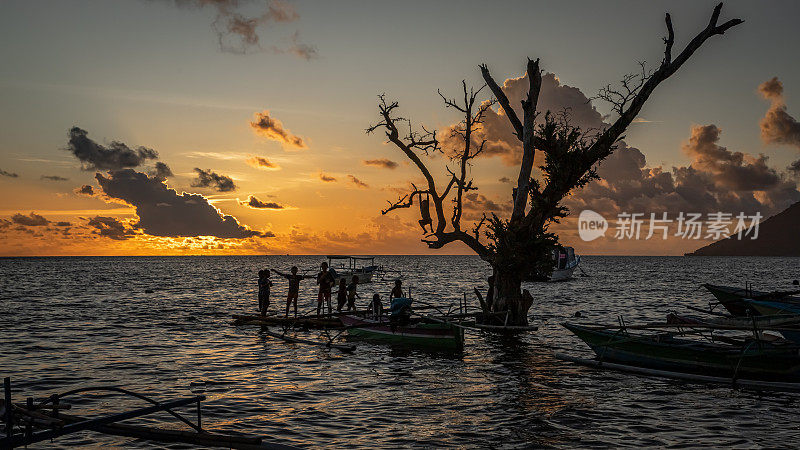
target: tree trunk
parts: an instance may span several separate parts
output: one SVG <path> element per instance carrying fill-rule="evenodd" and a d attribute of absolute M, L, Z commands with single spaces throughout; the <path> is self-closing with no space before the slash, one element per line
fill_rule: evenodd
<path fill-rule="evenodd" d="M 531 294 L 527 291 L 521 291 L 522 274 L 511 271 L 493 268 L 494 279 L 494 294 L 491 308 L 493 312 L 503 312 L 508 311 L 508 319 L 506 324 L 506 315 L 500 315 L 495 317 L 495 323 L 498 319 L 505 324 L 510 325 L 528 325 L 528 312 L 533 302 Z"/>

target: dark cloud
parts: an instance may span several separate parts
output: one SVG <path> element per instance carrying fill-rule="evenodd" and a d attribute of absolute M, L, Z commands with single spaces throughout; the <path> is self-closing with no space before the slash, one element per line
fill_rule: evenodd
<path fill-rule="evenodd" d="M 349 174 L 348 177 L 351 182 L 359 188 L 364 189 L 369 188 L 369 185 L 361 180 L 354 176 Z"/>
<path fill-rule="evenodd" d="M 505 177 L 501 177 L 498 181 L 502 183 L 510 183 L 513 181 L 509 178 L 504 176 Z"/>
<path fill-rule="evenodd" d="M 620 212 L 709 212 L 720 211 L 770 214 L 781 210 L 800 199 L 796 184 L 767 165 L 769 159 L 763 155 L 753 156 L 740 152 L 731 151 L 720 145 L 721 130 L 713 125 L 693 127 L 688 141 L 682 149 L 693 159 L 689 166 L 668 168 L 648 167 L 645 155 L 638 149 L 629 146 L 623 141 L 618 142 L 618 149 L 598 166 L 599 179 L 576 191 L 564 201 L 564 205 L 575 211 L 590 209 L 607 214 L 616 214 Z M 559 112 L 567 110 L 571 124 L 589 132 L 607 127 L 603 116 L 592 105 L 589 98 L 577 88 L 563 85 L 553 73 L 545 73 L 538 105 L 540 122 L 545 111 Z M 474 138 L 487 140 L 483 157 L 499 156 L 507 165 L 518 165 L 521 159 L 522 147 L 503 111 L 495 107 L 487 112 L 485 123 Z M 505 80 L 502 87 L 520 117 L 522 113 L 520 103 L 528 90 L 527 76 Z M 475 211 L 496 209 L 502 212 L 505 206 L 471 193 L 464 210 Z M 761 86 L 761 91 L 768 99 L 780 98 L 782 87 L 775 81 Z M 453 148 L 461 144 L 451 139 L 446 139 L 444 144 Z M 500 182 L 514 182 L 503 176 Z"/>
<path fill-rule="evenodd" d="M 253 156 L 245 160 L 247 164 L 253 167 L 266 170 L 278 170 L 280 167 L 276 164 L 268 160 L 267 158 L 258 156 Z"/>
<path fill-rule="evenodd" d="M 195 168 L 194 171 L 198 173 L 198 178 L 192 182 L 191 187 L 209 187 L 219 192 L 228 192 L 236 190 L 236 187 L 233 181 L 230 177 L 218 174 L 210 170 L 203 170 L 199 168 Z"/>
<path fill-rule="evenodd" d="M 682 147 L 686 153 L 693 158 L 692 167 L 702 171 L 711 173 L 715 181 L 720 187 L 738 191 L 749 190 L 765 190 L 774 186 L 780 181 L 780 177 L 774 169 L 768 167 L 766 163 L 768 158 L 762 154 L 755 158 L 746 155 L 740 152 L 731 152 L 725 147 L 718 145 L 721 131 L 716 125 L 692 126 L 689 142 Z"/>
<path fill-rule="evenodd" d="M 20 225 L 27 226 L 46 226 L 51 222 L 44 217 L 33 212 L 28 215 L 24 215 L 20 213 L 13 215 L 11 219 L 13 223 Z"/>
<path fill-rule="evenodd" d="M 136 234 L 135 230 L 113 217 L 97 216 L 88 220 L 87 226 L 95 229 L 93 233 L 115 240 L 125 240 L 134 237 Z"/>
<path fill-rule="evenodd" d="M 93 186 L 89 185 L 84 185 L 79 188 L 75 188 L 75 193 L 83 195 L 92 196 L 94 195 L 94 190 Z"/>
<path fill-rule="evenodd" d="M 160 179 L 164 179 L 174 176 L 172 171 L 167 164 L 159 161 L 155 163 L 154 169 L 150 171 L 150 175 Z"/>
<path fill-rule="evenodd" d="M 774 169 L 767 166 L 767 158 L 763 155 L 755 157 L 738 152 L 733 152 L 718 144 L 722 131 L 714 125 L 691 127 L 689 140 L 682 148 L 693 159 L 690 165 L 665 170 L 661 167 L 648 167 L 644 154 L 638 149 L 626 146 L 617 150 L 599 165 L 598 171 L 599 179 L 576 191 L 563 203 L 573 211 L 589 209 L 608 215 L 614 215 L 623 212 L 633 213 L 668 212 L 673 219 L 680 212 L 693 212 L 706 213 L 719 211 L 733 213 L 744 212 L 750 214 L 760 212 L 766 216 L 780 211 L 800 199 L 796 184 L 782 176 Z"/>
<path fill-rule="evenodd" d="M 145 233 L 156 236 L 174 237 L 185 236 L 215 236 L 221 238 L 244 238 L 262 235 L 260 233 L 243 226 L 232 216 L 224 215 L 209 203 L 206 198 L 198 194 L 183 193 L 179 195 L 175 190 L 171 189 L 161 180 L 130 169 L 109 172 L 108 177 L 98 173 L 95 177 L 106 195 L 112 198 L 122 200 L 136 208 L 136 214 L 139 219 L 135 226 L 142 229 Z"/>
<path fill-rule="evenodd" d="M 325 173 L 320 173 L 319 175 L 319 179 L 324 182 L 335 182 L 338 180 L 334 177 L 329 175 L 323 174 Z"/>
<path fill-rule="evenodd" d="M 569 111 L 571 125 L 580 127 L 584 130 L 598 130 L 606 126 L 600 113 L 591 104 L 590 99 L 577 88 L 561 84 L 560 80 L 553 73 L 544 73 L 537 109 L 542 112 L 536 123 L 542 123 L 545 111 L 558 112 Z M 484 138 L 486 142 L 482 157 L 499 156 L 506 165 L 515 166 L 521 162 L 522 146 L 502 109 L 496 107 L 488 110 L 480 130 L 473 135 L 476 147 Z M 527 94 L 529 84 L 527 75 L 517 78 L 506 79 L 502 88 L 519 117 L 523 116 L 521 101 Z M 456 148 L 462 145 L 450 132 L 453 126 L 445 130 L 443 144 L 446 149 Z"/>
<path fill-rule="evenodd" d="M 492 212 L 500 212 L 511 211 L 512 205 L 509 198 L 508 203 L 499 203 L 488 198 L 482 194 L 474 192 L 466 194 L 463 208 L 466 210 Z"/>
<path fill-rule="evenodd" d="M 243 54 L 261 49 L 260 42 L 260 37 L 257 30 L 259 26 L 266 26 L 276 23 L 287 23 L 296 21 L 299 16 L 291 4 L 282 0 L 275 0 L 267 1 L 264 9 L 254 14 L 244 14 L 241 10 L 246 1 L 234 0 L 173 0 L 180 7 L 188 7 L 203 8 L 207 6 L 216 10 L 216 17 L 212 26 L 218 37 L 219 46 L 222 51 Z M 278 49 L 280 53 L 295 53 L 290 49 Z"/>
<path fill-rule="evenodd" d="M 762 94 L 765 99 L 783 101 L 783 86 L 777 77 L 773 77 L 773 78 L 761 84 L 758 88 L 758 92 Z"/>
<path fill-rule="evenodd" d="M 13 178 L 17 178 L 18 176 L 18 174 L 16 173 L 8 172 L 4 170 L 0 169 L 0 176 L 10 177 Z"/>
<path fill-rule="evenodd" d="M 764 117 L 760 122 L 761 134 L 762 140 L 768 144 L 779 144 L 795 146 L 800 151 L 800 123 L 792 116 L 788 113 L 783 94 L 783 86 L 776 76 L 758 86 L 758 90 L 765 99 L 770 100 L 771 105 Z M 786 169 L 795 175 L 800 175 L 800 158 L 789 165 Z"/>
<path fill-rule="evenodd" d="M 55 175 L 43 175 L 40 178 L 43 180 L 56 181 L 67 181 L 70 179 Z"/>
<path fill-rule="evenodd" d="M 66 221 L 57 221 L 59 222 L 54 222 L 53 225 L 57 227 L 70 227 L 71 225 L 71 223 Z"/>
<path fill-rule="evenodd" d="M 240 202 L 244 205 L 256 209 L 273 209 L 277 210 L 286 208 L 284 206 L 278 203 L 272 202 L 263 202 L 258 199 L 254 196 L 250 195 L 247 202 Z"/>
<path fill-rule="evenodd" d="M 83 170 L 115 170 L 136 167 L 151 159 L 158 159 L 157 151 L 141 146 L 134 149 L 121 142 L 113 141 L 106 147 L 88 138 L 88 132 L 77 127 L 73 127 L 69 132 L 69 143 L 67 149 L 81 161 Z"/>
<path fill-rule="evenodd" d="M 299 149 L 304 149 L 308 148 L 307 144 L 304 138 L 293 134 L 288 130 L 284 128 L 281 121 L 270 116 L 270 113 L 267 109 L 262 112 L 255 113 L 256 120 L 250 123 L 251 128 L 258 134 L 272 140 L 279 142 L 283 145 Z"/>
<path fill-rule="evenodd" d="M 771 101 L 771 105 L 760 123 L 762 140 L 768 144 L 776 144 L 791 145 L 800 148 L 800 123 L 792 116 L 787 111 L 787 107 L 784 101 L 782 83 L 775 77 L 768 81 L 761 84 L 758 89 L 764 98 Z"/>
<path fill-rule="evenodd" d="M 384 158 L 379 159 L 365 160 L 361 163 L 368 166 L 372 166 L 389 169 L 393 169 L 397 168 L 399 164 L 397 162 Z"/>

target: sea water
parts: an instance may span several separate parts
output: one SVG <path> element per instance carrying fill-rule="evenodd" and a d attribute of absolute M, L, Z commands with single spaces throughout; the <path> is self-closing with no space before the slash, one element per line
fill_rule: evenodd
<path fill-rule="evenodd" d="M 257 271 L 268 267 L 287 272 L 293 264 L 310 275 L 324 258 L 316 256 L 197 257 L 0 258 L 0 375 L 12 377 L 15 398 L 39 397 L 80 387 L 115 384 L 162 400 L 203 394 L 203 424 L 209 432 L 258 434 L 270 441 L 305 447 L 422 447 L 426 446 L 524 448 L 533 446 L 580 447 L 641 446 L 783 447 L 797 445 L 800 435 L 797 413 L 799 395 L 750 393 L 719 387 L 582 368 L 553 358 L 554 351 L 589 357 L 588 347 L 558 324 L 567 321 L 615 324 L 622 315 L 627 323 L 663 320 L 670 311 L 689 313 L 688 306 L 705 307 L 712 298 L 700 285 L 707 282 L 740 286 L 752 281 L 755 290 L 791 289 L 791 279 L 800 278 L 800 258 L 585 257 L 575 280 L 559 283 L 525 283 L 535 298 L 530 320 L 540 331 L 515 337 L 467 332 L 463 353 L 438 353 L 359 342 L 354 354 L 278 340 L 260 333 L 260 327 L 232 325 L 231 314 L 257 312 Z M 465 292 L 471 305 L 477 304 L 472 288 L 485 290 L 489 267 L 474 256 L 377 256 L 376 263 L 402 272 L 414 298 L 442 305 L 456 304 Z M 39 444 L 35 448 L 71 446 L 152 448 L 154 442 L 82 432 Z M 116 412 L 145 405 L 140 402 L 108 394 L 70 399 L 74 412 L 86 415 Z M 359 286 L 360 308 L 377 292 L 386 300 L 392 284 L 388 281 Z M 167 413 L 157 413 L 130 422 L 185 430 Z M 299 306 L 302 314 L 315 308 L 314 280 L 302 282 Z M 273 275 L 272 310 L 283 310 L 286 287 L 285 279 Z M 327 339 L 323 331 L 309 331 L 304 336 L 320 340 Z M 182 408 L 191 419 L 194 408 Z M 167 448 L 187 448 L 177 443 Z"/>

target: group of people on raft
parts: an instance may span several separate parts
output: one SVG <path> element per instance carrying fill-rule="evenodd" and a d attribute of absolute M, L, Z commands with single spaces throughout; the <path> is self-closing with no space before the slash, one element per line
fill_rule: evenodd
<path fill-rule="evenodd" d="M 324 261 L 320 268 L 320 272 L 315 275 L 300 275 L 296 266 L 291 267 L 290 273 L 283 273 L 273 269 L 259 270 L 258 291 L 259 312 L 262 316 L 266 316 L 270 301 L 270 293 L 273 283 L 270 278 L 271 272 L 288 280 L 288 290 L 286 308 L 286 316 L 289 317 L 290 307 L 294 305 L 294 316 L 297 316 L 298 308 L 297 303 L 299 295 L 300 282 L 305 279 L 315 279 L 318 286 L 317 310 L 317 317 L 324 313 L 324 305 L 327 304 L 328 314 L 332 314 L 331 299 L 332 289 L 335 284 L 335 277 Z M 340 278 L 337 294 L 337 313 L 346 307 L 347 311 L 356 311 L 355 299 L 360 297 L 357 292 L 359 278 L 355 274 L 348 285 L 346 278 Z M 368 313 L 378 316 L 382 315 L 383 307 L 379 294 L 374 294 L 368 308 Z M 394 298 L 403 297 L 401 280 L 397 280 L 389 296 L 390 301 Z"/>

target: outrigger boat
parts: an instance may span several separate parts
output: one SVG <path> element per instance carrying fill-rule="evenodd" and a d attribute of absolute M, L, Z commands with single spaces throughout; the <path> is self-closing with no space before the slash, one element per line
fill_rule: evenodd
<path fill-rule="evenodd" d="M 374 263 L 374 257 L 360 257 L 337 255 L 329 255 L 327 258 L 329 268 L 337 286 L 342 278 L 349 284 L 352 280 L 353 276 L 358 276 L 358 284 L 371 283 L 374 275 L 381 268 Z"/>
<path fill-rule="evenodd" d="M 768 389 L 770 383 L 778 383 L 773 387 L 782 390 L 800 390 L 800 358 L 798 345 L 781 339 L 768 341 L 755 336 L 744 337 L 715 336 L 713 341 L 698 341 L 681 336 L 682 332 L 659 331 L 654 334 L 635 334 L 628 332 L 630 328 L 645 329 L 649 326 L 633 327 L 621 326 L 615 330 L 609 327 L 596 327 L 565 323 L 561 324 L 586 343 L 597 356 L 597 360 L 583 360 L 566 356 L 561 359 L 602 367 L 607 362 L 611 368 L 665 376 L 703 381 L 726 381 L 735 384 L 752 383 Z"/>
<path fill-rule="evenodd" d="M 405 325 L 393 324 L 388 317 L 382 316 L 377 319 L 364 318 L 353 315 L 344 315 L 340 318 L 346 327 L 349 336 L 380 342 L 392 344 L 423 347 L 432 349 L 459 350 L 463 348 L 464 342 L 463 330 L 453 324 L 428 321 L 424 319 L 414 320 L 410 323 Z"/>
<path fill-rule="evenodd" d="M 800 306 L 800 299 L 797 295 L 800 291 L 773 291 L 773 292 L 754 290 L 748 287 L 742 288 L 718 285 L 704 284 L 703 286 L 712 293 L 722 306 L 734 316 L 741 317 L 756 315 L 761 315 L 757 308 L 748 301 L 751 300 L 770 302 L 791 303 Z"/>

